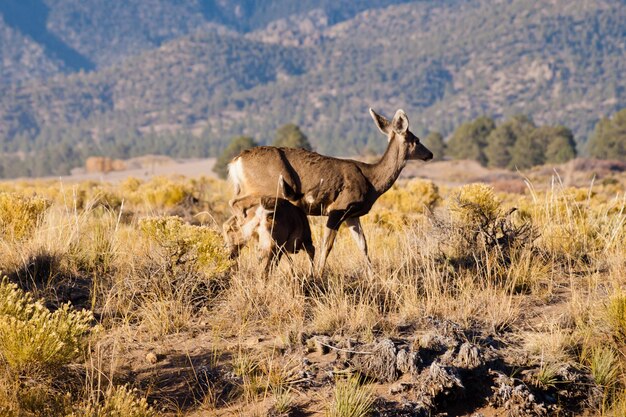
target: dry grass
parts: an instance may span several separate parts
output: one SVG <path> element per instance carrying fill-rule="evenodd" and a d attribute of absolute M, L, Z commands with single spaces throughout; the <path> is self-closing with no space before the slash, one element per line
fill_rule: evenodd
<path fill-rule="evenodd" d="M 418 324 L 426 317 L 451 321 L 466 331 L 481 332 L 504 339 L 519 356 L 515 364 L 534 369 L 533 384 L 540 390 L 562 389 L 557 374 L 561 364 L 585 368 L 605 397 L 595 411 L 618 416 L 626 403 L 626 312 L 625 279 L 626 231 L 623 194 L 616 194 L 616 183 L 579 189 L 562 186 L 557 179 L 540 189 L 530 187 L 526 195 L 497 193 L 487 185 L 440 187 L 420 179 L 396 185 L 363 220 L 373 264 L 371 274 L 348 233 L 340 231 L 324 277 L 308 277 L 305 256 L 294 255 L 293 274 L 286 261 L 266 280 L 260 273 L 254 248 L 245 249 L 235 263 L 227 259 L 220 233 L 221 222 L 227 217 L 228 192 L 224 183 L 209 179 L 158 178 L 148 181 L 129 179 L 119 184 L 3 183 L 6 213 L 15 205 L 13 216 L 4 216 L 0 238 L 0 264 L 11 281 L 33 294 L 28 303 L 43 297 L 37 311 L 50 323 L 69 323 L 72 331 L 85 333 L 91 341 L 92 360 L 82 361 L 81 347 L 64 347 L 63 360 L 54 360 L 55 369 L 18 367 L 15 353 L 31 331 L 19 330 L 6 310 L 0 316 L 0 412 L 9 415 L 91 416 L 120 415 L 152 416 L 158 413 L 145 402 L 146 395 L 163 401 L 159 404 L 184 416 L 191 408 L 177 408 L 149 390 L 154 380 L 124 387 L 116 381 L 125 366 L 134 366 L 137 374 L 165 372 L 158 357 L 146 365 L 145 355 L 126 358 L 136 345 L 163 346 L 211 332 L 210 345 L 201 346 L 178 361 L 196 372 L 192 382 L 202 394 L 192 408 L 215 411 L 235 405 L 286 416 L 299 406 L 302 361 L 296 358 L 303 333 L 367 342 L 398 335 L 402 327 Z M 373 408 L 373 396 L 353 379 L 338 382 L 330 400 L 317 393 L 308 398 L 331 416 L 366 415 Z M 67 387 L 58 383 L 73 365 L 107 380 L 96 387 L 79 383 Z M 115 339 L 115 348 L 92 364 L 98 340 Z M 91 310 L 97 318 L 97 331 L 82 332 L 88 316 L 75 316 L 81 307 Z M 203 352 L 212 355 L 210 368 L 196 369 L 193 358 Z M 324 219 L 311 219 L 315 243 L 321 240 Z M 218 383 L 232 373 L 229 391 Z M 25 386 L 19 382 L 37 376 L 38 383 Z M 41 326 L 32 313 L 25 322 Z M 60 306 L 72 299 L 77 308 Z"/>

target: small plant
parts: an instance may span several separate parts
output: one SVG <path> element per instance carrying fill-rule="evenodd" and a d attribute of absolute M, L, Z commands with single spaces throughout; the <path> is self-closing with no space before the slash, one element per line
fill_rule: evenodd
<path fill-rule="evenodd" d="M 31 295 L 24 292 L 5 278 L 0 285 L 0 356 L 13 370 L 20 371 L 30 369 L 53 369 L 70 362 L 78 356 L 84 349 L 93 318 L 92 313 L 86 310 L 80 311 L 71 310 L 69 304 L 64 304 L 56 312 L 51 312 L 39 301 L 34 301 Z"/>
<path fill-rule="evenodd" d="M 377 203 L 379 206 L 387 207 L 393 211 L 408 214 L 422 213 L 432 210 L 441 200 L 438 187 L 431 181 L 419 179 L 412 179 L 403 186 L 395 184 L 391 189 L 381 196 Z"/>
<path fill-rule="evenodd" d="M 326 412 L 326 417 L 365 417 L 370 416 L 373 410 L 373 405 L 375 398 L 371 391 L 360 384 L 359 378 L 355 377 L 351 377 L 347 379 L 341 379 L 336 382 L 334 393 L 334 397 Z"/>
<path fill-rule="evenodd" d="M 610 299 L 606 310 L 607 320 L 611 328 L 613 337 L 620 341 L 626 341 L 626 296 L 622 294 L 617 294 Z"/>
<path fill-rule="evenodd" d="M 533 378 L 534 385 L 540 388 L 547 389 L 551 388 L 555 388 L 559 382 L 559 368 L 558 364 L 550 363 L 542 363 Z"/>
<path fill-rule="evenodd" d="M 468 227 L 476 228 L 480 228 L 494 222 L 498 218 L 500 207 L 500 203 L 496 197 L 491 186 L 479 183 L 464 185 L 454 198 L 449 201 L 449 209 L 453 219 L 462 224 L 468 225 Z"/>
<path fill-rule="evenodd" d="M 482 184 L 470 184 L 462 187 L 457 194 L 448 200 L 449 219 L 439 215 L 434 217 L 435 234 L 438 238 L 443 258 L 451 261 L 454 266 L 469 267 L 475 267 L 479 270 L 483 270 L 487 275 L 495 273 L 500 276 L 507 271 L 506 266 L 510 265 L 512 252 L 526 246 L 534 240 L 535 233 L 529 222 L 517 224 L 513 220 L 512 216 L 516 209 L 511 209 L 506 212 L 502 210 L 500 201 L 496 198 L 492 187 Z"/>
<path fill-rule="evenodd" d="M 613 348 L 604 346 L 593 349 L 590 360 L 590 370 L 595 382 L 606 390 L 611 389 L 616 385 L 619 375 L 619 360 L 616 352 Z"/>
<path fill-rule="evenodd" d="M 88 404 L 68 417 L 156 417 L 158 414 L 147 402 L 145 398 L 138 398 L 136 390 L 132 390 L 124 386 L 110 388 L 106 393 L 103 403 Z"/>
<path fill-rule="evenodd" d="M 290 414 L 294 407 L 294 399 L 289 389 L 282 388 L 278 388 L 273 390 L 274 398 L 274 402 L 271 408 L 270 412 L 270 416 L 281 417 L 285 417 Z"/>

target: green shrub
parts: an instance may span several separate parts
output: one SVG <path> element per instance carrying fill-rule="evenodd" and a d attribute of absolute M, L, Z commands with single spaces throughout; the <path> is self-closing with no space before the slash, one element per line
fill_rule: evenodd
<path fill-rule="evenodd" d="M 72 361 L 84 350 L 93 317 L 91 312 L 71 310 L 69 304 L 65 304 L 55 312 L 51 312 L 39 301 L 34 301 L 31 295 L 24 292 L 5 278 L 0 285 L 0 356 L 13 370 L 20 371 L 32 368 L 37 369 L 53 369 Z"/>

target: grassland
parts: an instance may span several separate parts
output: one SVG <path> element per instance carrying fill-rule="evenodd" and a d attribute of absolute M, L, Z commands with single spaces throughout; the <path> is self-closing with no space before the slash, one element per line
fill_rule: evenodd
<path fill-rule="evenodd" d="M 607 164 L 574 162 L 566 166 L 540 169 L 515 178 L 489 177 L 494 183 L 451 184 L 423 179 L 404 179 L 382 197 L 364 221 L 374 269 L 370 272 L 347 232 L 341 231 L 324 276 L 308 276 L 305 255 L 295 255 L 293 270 L 285 260 L 266 280 L 261 277 L 253 244 L 235 262 L 227 258 L 219 230 L 229 214 L 230 189 L 226 183 L 210 178 L 160 177 L 144 180 L 130 178 L 117 183 L 40 181 L 0 182 L 0 266 L 5 277 L 0 286 L 0 416 L 246 416 L 283 415 L 338 416 L 473 415 L 495 416 L 591 415 L 624 416 L 626 410 L 625 176 Z M 315 242 L 319 242 L 323 221 L 311 218 Z"/>

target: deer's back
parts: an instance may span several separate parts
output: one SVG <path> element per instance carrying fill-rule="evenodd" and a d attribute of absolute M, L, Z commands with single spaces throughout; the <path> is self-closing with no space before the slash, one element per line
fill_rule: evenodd
<path fill-rule="evenodd" d="M 230 178 L 241 195 L 253 194 L 271 196 L 279 195 L 279 181 L 281 174 L 287 186 L 292 188 L 295 196 L 292 201 L 310 215 L 324 215 L 346 200 L 357 201 L 366 199 L 366 195 L 370 192 L 369 185 L 362 173 L 358 162 L 325 156 L 301 149 L 268 147 L 258 147 L 244 151 L 230 163 Z M 350 194 L 350 197 L 342 198 L 343 194 Z"/>

